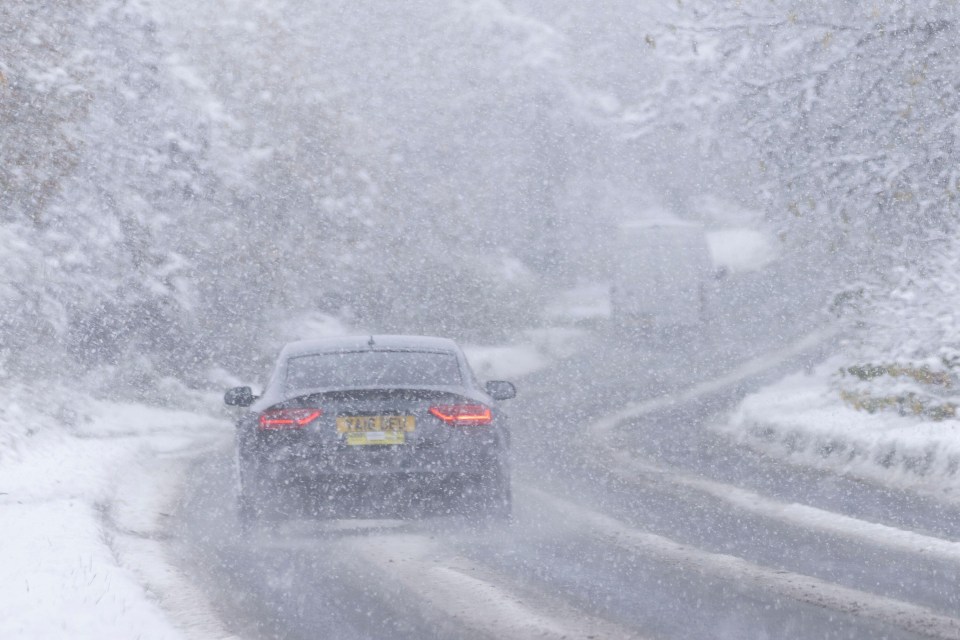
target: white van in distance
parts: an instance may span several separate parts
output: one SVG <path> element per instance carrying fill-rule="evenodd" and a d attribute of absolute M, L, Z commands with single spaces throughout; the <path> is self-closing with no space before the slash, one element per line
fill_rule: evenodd
<path fill-rule="evenodd" d="M 707 285 L 714 276 L 714 268 L 705 232 L 701 225 L 675 220 L 644 220 L 624 223 L 619 227 L 612 258 L 610 303 L 612 320 L 621 326 L 645 329 L 669 329 L 692 328 L 702 324 L 706 316 Z"/>

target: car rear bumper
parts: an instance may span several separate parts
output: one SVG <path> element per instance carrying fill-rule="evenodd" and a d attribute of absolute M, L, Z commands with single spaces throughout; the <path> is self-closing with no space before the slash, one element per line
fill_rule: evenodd
<path fill-rule="evenodd" d="M 303 450 L 288 450 L 260 451 L 253 462 L 260 477 L 287 478 L 375 477 L 394 475 L 420 476 L 471 475 L 485 474 L 503 469 L 506 465 L 506 452 L 495 446 L 477 442 L 469 446 L 415 447 L 399 446 L 393 447 L 383 446 L 314 448 Z"/>

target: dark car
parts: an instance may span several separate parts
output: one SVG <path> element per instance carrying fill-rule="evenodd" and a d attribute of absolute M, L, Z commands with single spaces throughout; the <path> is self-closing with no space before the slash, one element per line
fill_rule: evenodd
<path fill-rule="evenodd" d="M 348 495 L 372 483 L 398 489 L 408 497 L 440 491 L 453 498 L 470 503 L 487 514 L 508 517 L 511 507 L 510 471 L 508 457 L 510 437 L 505 417 L 494 402 L 515 396 L 515 388 L 510 382 L 492 381 L 481 388 L 456 342 L 448 339 L 413 336 L 364 336 L 335 338 L 289 343 L 282 351 L 263 395 L 255 398 L 248 386 L 231 389 L 225 394 L 225 404 L 250 408 L 238 420 L 236 434 L 240 517 L 248 523 L 268 513 L 274 515 L 290 502 L 316 504 L 321 508 L 337 494 Z"/>

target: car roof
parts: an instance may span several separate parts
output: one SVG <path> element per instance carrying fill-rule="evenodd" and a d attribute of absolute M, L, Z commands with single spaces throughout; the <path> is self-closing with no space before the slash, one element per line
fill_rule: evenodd
<path fill-rule="evenodd" d="M 298 341 L 289 343 L 282 350 L 281 357 L 293 357 L 315 353 L 360 350 L 395 350 L 458 352 L 460 347 L 453 340 L 446 338 L 411 335 L 368 335 L 340 336 Z"/>

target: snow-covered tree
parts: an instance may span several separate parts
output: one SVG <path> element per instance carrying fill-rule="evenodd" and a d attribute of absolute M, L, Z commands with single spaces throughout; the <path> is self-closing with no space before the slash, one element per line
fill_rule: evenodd
<path fill-rule="evenodd" d="M 924 239 L 951 227 L 957 215 L 957 128 L 953 116 L 960 108 L 957 78 L 960 19 L 956 3 L 863 5 L 858 3 L 756 1 L 721 7 L 710 3 L 684 3 L 670 20 L 658 25 L 657 48 L 672 66 L 651 96 L 631 111 L 651 114 L 633 135 L 652 136 L 652 127 L 664 124 L 699 143 L 704 162 L 730 174 L 730 167 L 750 177 L 756 203 L 765 209 L 790 250 L 802 250 L 807 258 L 829 257 L 845 279 L 883 270 L 893 261 L 922 256 Z M 657 99 L 669 108 L 654 109 Z"/>

